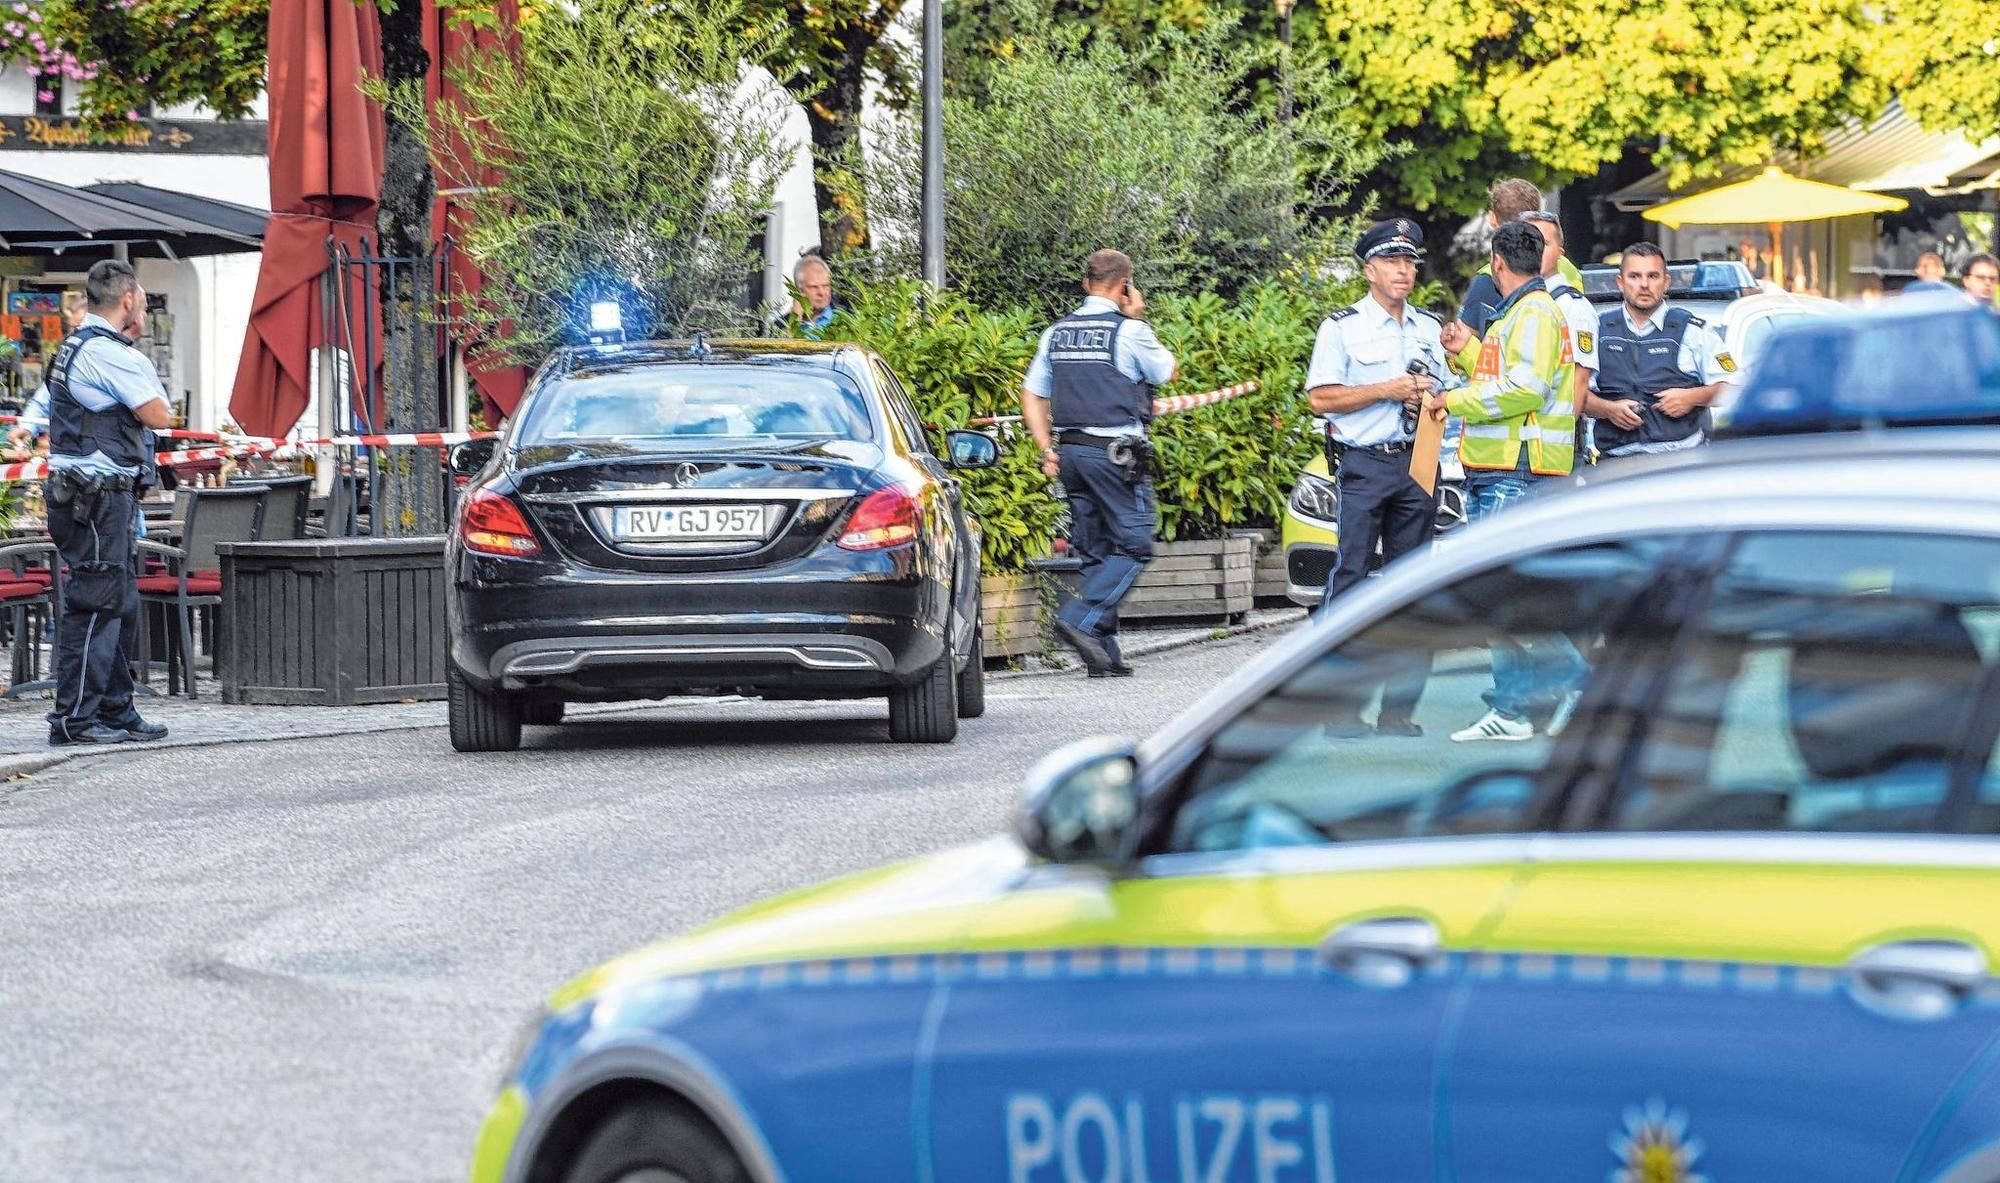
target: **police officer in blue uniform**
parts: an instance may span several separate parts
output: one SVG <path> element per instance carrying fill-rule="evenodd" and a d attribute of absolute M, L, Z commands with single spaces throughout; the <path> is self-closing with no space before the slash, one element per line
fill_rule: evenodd
<path fill-rule="evenodd" d="M 1710 406 L 1738 368 L 1713 327 L 1684 309 L 1663 307 L 1669 279 L 1663 252 L 1651 243 L 1635 243 L 1622 253 L 1618 282 L 1624 298 L 1620 306 L 1601 314 L 1596 344 L 1598 366 L 1585 410 L 1596 421 L 1593 430 L 1596 449 L 1607 458 L 1678 451 L 1705 443 L 1710 427 Z"/>
<path fill-rule="evenodd" d="M 1368 295 L 1329 316 L 1319 328 L 1306 379 L 1311 408 L 1324 418 L 1338 498 L 1338 554 L 1320 608 L 1363 580 L 1379 543 L 1386 564 L 1424 547 L 1435 534 L 1436 493 L 1425 491 L 1410 474 L 1411 452 L 1419 409 L 1426 394 L 1463 383 L 1448 365 L 1438 318 L 1407 303 L 1422 255 L 1422 229 L 1407 219 L 1376 222 L 1361 235 L 1355 247 L 1369 285 Z M 1425 686 L 1421 677 L 1386 686 L 1373 733 L 1388 736 L 1422 735 L 1410 716 Z M 1346 712 L 1328 723 L 1329 735 L 1349 738 L 1367 734 L 1371 729 Z"/>
<path fill-rule="evenodd" d="M 152 430 L 171 424 L 170 404 L 151 362 L 132 345 L 144 322 L 145 294 L 130 264 L 108 259 L 92 266 L 86 278 L 88 309 L 82 324 L 61 343 L 48 369 L 50 447 L 46 499 L 50 532 L 61 554 L 63 608 L 56 635 L 56 697 L 49 717 L 51 745 L 98 744 L 162 738 L 168 729 L 142 719 L 135 709 L 130 665 L 139 612 L 135 539 L 140 531 L 136 497 L 154 478 Z"/>
<path fill-rule="evenodd" d="M 1355 246 L 1369 285 L 1368 295 L 1329 316 L 1320 326 L 1305 381 L 1313 412 L 1325 418 L 1338 491 L 1338 559 L 1326 585 L 1322 607 L 1363 579 L 1379 542 L 1386 563 L 1427 545 L 1434 533 L 1437 497 L 1417 484 L 1408 471 L 1417 412 L 1425 394 L 1463 384 L 1449 366 L 1440 338 L 1442 323 L 1436 316 L 1407 304 L 1422 256 L 1422 229 L 1407 219 L 1377 222 L 1363 233 Z"/>
<path fill-rule="evenodd" d="M 1177 362 L 1143 319 L 1144 298 L 1132 282 L 1132 261 L 1118 250 L 1102 249 L 1088 256 L 1084 278 L 1085 301 L 1043 334 L 1024 381 L 1023 420 L 1041 450 L 1043 472 L 1062 481 L 1071 508 L 1070 547 L 1082 561 L 1080 592 L 1060 608 L 1055 630 L 1079 653 L 1091 677 L 1130 675 L 1118 645 L 1118 606 L 1152 555 L 1158 520 L 1151 478 L 1151 449 L 1146 437 L 1155 389 L 1178 375 Z"/>

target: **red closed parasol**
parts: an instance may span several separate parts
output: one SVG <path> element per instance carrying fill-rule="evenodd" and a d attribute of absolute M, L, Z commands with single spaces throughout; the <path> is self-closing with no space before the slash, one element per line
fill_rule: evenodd
<path fill-rule="evenodd" d="M 374 233 L 384 168 L 385 129 L 382 109 L 360 91 L 362 81 L 382 75 L 380 25 L 373 0 L 271 0 L 268 144 L 272 208 L 248 331 L 230 404 L 233 419 L 252 435 L 278 436 L 291 429 L 307 406 L 313 348 L 324 343 L 321 284 L 328 262 L 326 243 L 330 236 L 356 250 L 362 236 Z"/>

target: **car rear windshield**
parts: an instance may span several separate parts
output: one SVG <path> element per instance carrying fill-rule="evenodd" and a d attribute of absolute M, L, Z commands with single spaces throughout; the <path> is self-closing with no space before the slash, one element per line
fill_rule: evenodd
<path fill-rule="evenodd" d="M 692 363 L 594 371 L 563 378 L 535 392 L 515 440 L 518 447 L 536 447 L 607 443 L 671 449 L 683 446 L 704 447 L 731 440 L 833 439 L 872 442 L 875 431 L 862 389 L 847 373 L 824 367 Z"/>

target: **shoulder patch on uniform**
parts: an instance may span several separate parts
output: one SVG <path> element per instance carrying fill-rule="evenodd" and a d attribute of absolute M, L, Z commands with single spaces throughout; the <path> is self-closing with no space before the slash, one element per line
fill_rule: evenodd
<path fill-rule="evenodd" d="M 1703 318 L 1696 316 L 1691 313 L 1687 313 L 1685 318 L 1688 325 L 1695 327 L 1706 327 L 1706 322 Z"/>
<path fill-rule="evenodd" d="M 1595 341 L 1593 332 L 1586 330 L 1578 332 L 1578 348 L 1585 353 L 1593 352 Z"/>
<path fill-rule="evenodd" d="M 1326 318 L 1330 321 L 1338 321 L 1358 314 L 1359 310 L 1352 306 L 1348 306 L 1336 311 L 1332 313 Z"/>
<path fill-rule="evenodd" d="M 1736 362 L 1730 353 L 1723 351 L 1716 355 L 1716 362 L 1725 373 L 1737 373 L 1738 367 Z"/>

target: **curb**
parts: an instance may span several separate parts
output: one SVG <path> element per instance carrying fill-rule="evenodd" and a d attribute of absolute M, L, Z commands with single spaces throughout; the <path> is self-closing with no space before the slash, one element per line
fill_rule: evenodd
<path fill-rule="evenodd" d="M 1279 609 L 1285 614 L 1277 619 L 1219 626 L 1211 631 L 1132 645 L 1125 649 L 1125 657 L 1147 657 L 1207 643 L 1298 624 L 1311 619 L 1304 609 L 1291 610 Z M 1065 668 L 1049 668 L 988 671 L 988 681 L 1008 681 L 1017 679 L 1078 674 L 1082 668 L 1079 663 Z"/>
<path fill-rule="evenodd" d="M 23 779 L 69 761 L 84 753 L 69 751 L 52 751 L 47 753 L 0 755 L 0 783 Z"/>

